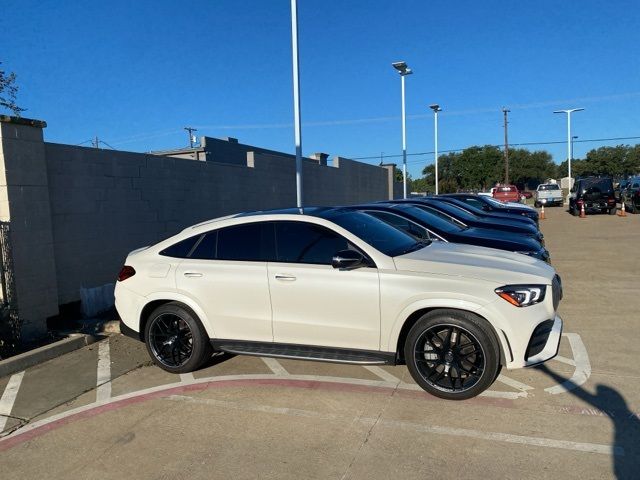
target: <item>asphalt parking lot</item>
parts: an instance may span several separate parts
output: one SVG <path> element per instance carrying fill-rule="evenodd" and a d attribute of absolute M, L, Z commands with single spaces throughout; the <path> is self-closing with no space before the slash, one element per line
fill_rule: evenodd
<path fill-rule="evenodd" d="M 639 269 L 640 215 L 626 217 L 595 215 L 580 220 L 559 208 L 549 208 L 541 225 L 553 263 L 564 280 L 565 298 L 559 310 L 566 324 L 558 357 L 541 368 L 502 372 L 497 382 L 484 395 L 465 402 L 444 401 L 427 395 L 415 385 L 405 367 L 367 367 L 231 356 L 214 357 L 208 366 L 192 375 L 173 376 L 151 365 L 143 345 L 118 335 L 0 380 L 0 475 L 3 479 L 22 478 L 356 478 L 477 478 L 480 471 L 483 478 L 639 478 L 634 466 L 640 454 L 640 376 L 636 370 L 640 312 Z"/>

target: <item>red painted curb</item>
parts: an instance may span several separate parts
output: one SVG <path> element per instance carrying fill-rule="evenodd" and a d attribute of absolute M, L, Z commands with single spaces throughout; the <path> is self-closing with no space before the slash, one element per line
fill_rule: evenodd
<path fill-rule="evenodd" d="M 59 419 L 30 430 L 10 436 L 0 440 L 0 453 L 72 422 L 88 418 L 131 405 L 140 403 L 150 400 L 167 397 L 171 395 L 204 390 L 212 388 L 218 388 L 246 386 L 280 386 L 318 390 L 346 391 L 360 393 L 394 394 L 428 400 L 443 401 L 424 392 L 396 389 L 392 387 L 384 387 L 315 380 L 277 379 L 238 379 L 232 380 L 210 381 L 199 383 L 170 387 L 166 389 L 130 397 L 94 407 Z M 510 408 L 514 405 L 512 400 L 477 397 L 476 398 L 462 402 L 466 404 L 490 405 Z"/>

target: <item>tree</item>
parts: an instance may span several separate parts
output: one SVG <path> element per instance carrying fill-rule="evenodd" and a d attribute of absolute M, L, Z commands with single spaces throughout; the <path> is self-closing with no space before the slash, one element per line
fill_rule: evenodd
<path fill-rule="evenodd" d="M 20 113 L 26 109 L 24 109 L 19 107 L 16 103 L 16 99 L 18 88 L 15 83 L 17 76 L 12 72 L 7 75 L 4 70 L 0 69 L 0 106 L 12 112 L 16 116 L 20 116 Z"/>

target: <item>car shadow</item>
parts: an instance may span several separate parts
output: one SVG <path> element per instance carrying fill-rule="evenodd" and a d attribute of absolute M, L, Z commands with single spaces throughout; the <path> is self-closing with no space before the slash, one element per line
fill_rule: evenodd
<path fill-rule="evenodd" d="M 613 424 L 614 430 L 614 447 L 617 451 L 612 455 L 613 469 L 617 479 L 627 479 L 640 478 L 640 468 L 637 463 L 640 456 L 640 419 L 638 415 L 630 410 L 622 394 L 609 386 L 598 384 L 596 388 L 596 393 L 592 394 L 576 384 L 568 393 L 587 403 L 609 418 Z M 559 384 L 571 381 L 552 371 L 545 365 L 535 368 L 546 374 Z"/>
<path fill-rule="evenodd" d="M 199 369 L 200 370 L 217 365 L 225 362 L 235 357 L 236 355 L 224 352 L 214 352 L 210 359 L 205 362 Z"/>

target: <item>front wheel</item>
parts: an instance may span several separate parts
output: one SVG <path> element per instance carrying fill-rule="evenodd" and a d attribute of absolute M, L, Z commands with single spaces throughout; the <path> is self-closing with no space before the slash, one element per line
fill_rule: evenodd
<path fill-rule="evenodd" d="M 426 314 L 412 327 L 405 342 L 404 350 L 406 364 L 414 380 L 426 391 L 437 397 L 454 400 L 462 400 L 475 397 L 488 388 L 497 378 L 500 367 L 500 353 L 498 341 L 489 324 L 471 313 L 453 310 L 437 310 Z"/>
<path fill-rule="evenodd" d="M 152 312 L 145 326 L 145 341 L 149 354 L 156 365 L 171 373 L 187 373 L 198 369 L 212 355 L 212 348 L 205 330 L 197 316 L 191 309 L 176 302 L 171 302 L 160 306 Z"/>
<path fill-rule="evenodd" d="M 610 209 L 609 209 L 608 213 L 610 214 L 608 215 L 616 215 L 617 211 L 617 208 L 615 207 Z"/>

